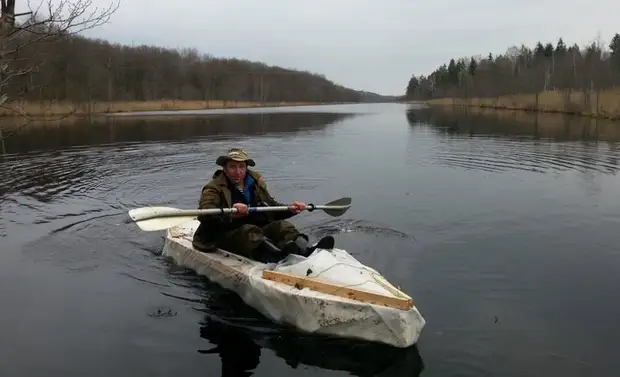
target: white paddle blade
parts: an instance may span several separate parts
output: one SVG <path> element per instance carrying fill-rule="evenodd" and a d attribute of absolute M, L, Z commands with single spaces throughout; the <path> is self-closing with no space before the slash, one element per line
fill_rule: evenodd
<path fill-rule="evenodd" d="M 181 225 L 186 222 L 196 219 L 196 216 L 178 216 L 174 217 L 170 217 L 152 218 L 145 220 L 139 220 L 134 222 L 141 230 L 146 231 L 158 231 L 168 229 L 176 226 Z"/>
<path fill-rule="evenodd" d="M 185 211 L 180 209 L 169 207 L 143 207 L 139 208 L 133 209 L 128 212 L 130 218 L 134 221 L 140 221 L 144 219 L 148 219 L 158 217 L 167 217 L 175 214 L 184 212 Z"/>

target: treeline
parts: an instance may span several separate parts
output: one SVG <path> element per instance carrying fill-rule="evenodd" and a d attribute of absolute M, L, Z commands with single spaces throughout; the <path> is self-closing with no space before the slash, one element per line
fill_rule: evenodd
<path fill-rule="evenodd" d="M 10 100 L 83 102 L 92 101 L 205 100 L 226 100 L 280 102 L 288 101 L 329 102 L 359 102 L 361 97 L 360 92 L 334 83 L 323 76 L 309 72 L 293 70 L 240 59 L 217 58 L 191 49 L 176 50 L 144 45 L 132 47 L 73 35 L 42 44 L 30 44 L 14 40 L 24 46 L 10 63 L 14 72 L 20 70 L 28 74 L 15 75 L 2 89 Z"/>
<path fill-rule="evenodd" d="M 595 90 L 606 89 L 620 85 L 620 34 L 616 33 L 607 47 L 596 41 L 581 49 L 576 43 L 568 47 L 561 37 L 556 44 L 539 42 L 533 49 L 525 46 L 509 48 L 506 53 L 495 56 L 490 53 L 485 57 L 454 58 L 439 67 L 429 75 L 411 76 L 406 89 L 406 99 L 427 100 L 437 98 L 475 98 L 494 97 L 515 94 L 524 94 L 555 90 Z"/>

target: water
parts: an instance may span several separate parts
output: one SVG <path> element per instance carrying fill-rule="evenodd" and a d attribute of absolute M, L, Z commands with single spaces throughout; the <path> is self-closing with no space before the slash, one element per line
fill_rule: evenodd
<path fill-rule="evenodd" d="M 245 375 L 364 376 L 555 376 L 616 375 L 620 369 L 614 350 L 620 346 L 620 306 L 613 291 L 620 282 L 620 248 L 616 238 L 620 221 L 619 160 L 620 124 L 571 118 L 508 114 L 499 116 L 416 109 L 399 103 L 318 107 L 194 116 L 119 117 L 24 129 L 6 140 L 0 187 L 0 343 L 2 376 L 152 375 L 217 376 Z M 201 189 L 213 171 L 215 157 L 233 144 L 249 149 L 277 199 L 321 203 L 351 195 L 355 205 L 340 219 L 317 213 L 299 215 L 294 222 L 314 238 L 333 233 L 338 243 L 409 293 L 428 322 L 417 347 L 401 350 L 302 336 L 270 323 L 230 293 L 160 257 L 162 233 L 143 232 L 124 222 L 127 209 L 153 204 L 195 209 Z"/>

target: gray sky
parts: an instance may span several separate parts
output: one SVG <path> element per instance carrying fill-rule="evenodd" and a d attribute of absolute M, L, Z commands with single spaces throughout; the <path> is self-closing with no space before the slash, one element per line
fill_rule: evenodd
<path fill-rule="evenodd" d="M 606 46 L 615 32 L 620 32 L 620 25 L 617 21 L 620 13 L 620 2 L 609 0 L 587 2 L 583 0 L 456 0 L 433 1 L 399 0 L 316 0 L 310 1 L 288 0 L 173 0 L 122 0 L 121 5 L 109 24 L 90 31 L 88 35 L 128 44 L 150 44 L 168 47 L 191 47 L 218 57 L 236 57 L 324 74 L 328 79 L 351 88 L 395 95 L 403 94 L 411 74 L 427 74 L 452 57 L 505 52 L 509 46 L 524 44 L 532 47 L 539 40 L 556 42 L 561 35 L 567 44 L 577 43 L 582 46 L 595 39 L 599 33 Z M 94 5 L 103 6 L 113 0 L 92 0 Z"/>

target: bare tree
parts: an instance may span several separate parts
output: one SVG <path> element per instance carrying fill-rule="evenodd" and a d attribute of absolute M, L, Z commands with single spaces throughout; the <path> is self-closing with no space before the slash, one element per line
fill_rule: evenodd
<path fill-rule="evenodd" d="M 111 111 L 114 103 L 141 101 L 204 101 L 203 106 L 223 106 L 229 101 L 271 103 L 285 102 L 330 103 L 373 101 L 388 99 L 373 93 L 363 92 L 340 85 L 319 74 L 286 68 L 238 58 L 218 58 L 194 49 L 173 49 L 142 45 L 136 46 L 121 45 L 77 35 L 79 31 L 97 26 L 107 21 L 115 8 L 92 11 L 90 1 L 83 0 L 73 3 L 63 0 L 35 0 L 48 2 L 43 15 L 40 7 L 27 13 L 26 20 L 16 15 L 19 22 L 14 22 L 15 2 L 3 2 L 3 40 L 0 58 L 2 64 L 0 92 L 3 99 L 0 105 L 0 115 L 17 114 L 26 124 L 44 113 L 47 121 L 53 110 L 64 118 L 74 108 L 73 112 Z M 50 5 L 50 1 L 60 2 L 54 9 Z M 452 72 L 458 76 L 457 65 Z M 65 103 L 68 108 L 56 104 Z"/>
<path fill-rule="evenodd" d="M 112 3 L 108 8 L 100 9 L 92 6 L 92 0 L 77 0 L 73 1 L 65 0 L 41 0 L 38 5 L 33 6 L 30 1 L 17 4 L 24 6 L 25 11 L 16 14 L 16 0 L 1 0 L 0 31 L 0 108 L 9 109 L 24 120 L 22 127 L 37 120 L 8 104 L 18 101 L 24 92 L 18 91 L 13 96 L 9 96 L 6 89 L 15 80 L 29 75 L 39 70 L 45 63 L 49 54 L 45 46 L 85 30 L 94 28 L 106 23 L 118 7 L 118 3 Z M 4 139 L 7 135 L 3 135 L 0 127 L 0 139 L 2 143 L 2 151 L 4 151 Z"/>

